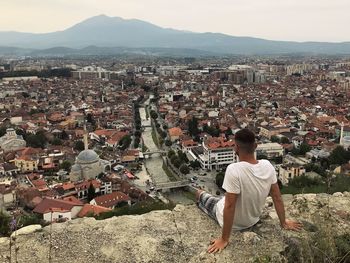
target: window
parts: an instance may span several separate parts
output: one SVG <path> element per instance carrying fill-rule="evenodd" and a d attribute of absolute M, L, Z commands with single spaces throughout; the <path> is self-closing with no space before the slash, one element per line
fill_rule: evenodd
<path fill-rule="evenodd" d="M 58 218 L 63 218 L 63 215 L 58 215 Z"/>

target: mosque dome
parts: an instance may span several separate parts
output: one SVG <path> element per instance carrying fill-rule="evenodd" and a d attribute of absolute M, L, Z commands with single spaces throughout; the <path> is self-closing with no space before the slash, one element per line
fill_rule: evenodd
<path fill-rule="evenodd" d="M 72 164 L 71 171 L 72 172 L 81 172 L 81 166 L 78 164 L 74 164 L 73 166 Z"/>
<path fill-rule="evenodd" d="M 91 150 L 87 149 L 89 150 L 83 150 L 82 153 L 81 151 L 77 157 L 77 163 L 83 164 L 86 163 L 90 163 L 97 162 L 99 159 L 99 157 L 95 151 Z"/>

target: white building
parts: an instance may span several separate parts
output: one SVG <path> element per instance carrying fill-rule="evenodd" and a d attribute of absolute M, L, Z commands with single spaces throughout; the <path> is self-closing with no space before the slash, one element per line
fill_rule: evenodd
<path fill-rule="evenodd" d="M 0 148 L 5 152 L 13 151 L 21 149 L 26 147 L 26 142 L 23 138 L 22 135 L 17 135 L 16 132 L 13 128 L 10 128 L 6 130 L 6 134 L 4 136 L 0 137 Z"/>
<path fill-rule="evenodd" d="M 267 158 L 268 159 L 272 158 L 279 157 L 283 156 L 284 152 L 283 146 L 277 143 L 265 143 L 263 144 L 258 144 L 256 151 L 257 156 L 265 155 Z"/>
<path fill-rule="evenodd" d="M 202 146 L 196 147 L 189 149 L 189 153 L 193 159 L 197 160 L 200 162 L 202 169 L 211 170 L 218 170 L 226 168 L 231 163 L 237 162 L 237 158 L 236 154 L 234 150 L 234 141 L 225 141 L 221 138 L 210 138 L 202 143 Z"/>
<path fill-rule="evenodd" d="M 292 165 L 283 165 L 279 167 L 279 178 L 281 181 L 283 185 L 287 185 L 290 182 L 288 181 L 292 179 L 295 177 L 302 176 L 300 175 L 305 175 L 306 170 L 305 169 L 303 166 L 300 166 L 296 164 Z"/>

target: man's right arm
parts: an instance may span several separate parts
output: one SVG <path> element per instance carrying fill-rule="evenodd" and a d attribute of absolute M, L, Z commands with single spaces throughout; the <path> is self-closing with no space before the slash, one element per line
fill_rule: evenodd
<path fill-rule="evenodd" d="M 273 200 L 274 205 L 276 211 L 279 218 L 281 227 L 288 230 L 299 230 L 302 228 L 302 224 L 298 222 L 286 219 L 285 216 L 285 211 L 283 202 L 279 188 L 278 183 L 276 183 L 271 185 L 270 194 Z"/>

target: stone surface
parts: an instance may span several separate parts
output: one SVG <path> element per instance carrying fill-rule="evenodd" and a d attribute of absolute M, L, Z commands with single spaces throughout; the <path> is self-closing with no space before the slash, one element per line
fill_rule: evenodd
<path fill-rule="evenodd" d="M 220 236 L 221 230 L 219 226 L 193 205 L 187 206 L 178 205 L 173 211 L 154 211 L 147 214 L 136 216 L 124 216 L 98 221 L 93 218 L 78 219 L 62 223 L 57 223 L 30 234 L 18 235 L 16 239 L 16 245 L 19 249 L 17 254 L 19 263 L 33 262 L 37 263 L 48 262 L 49 251 L 51 250 L 52 262 L 88 262 L 159 263 L 163 262 L 192 263 L 202 262 L 206 263 L 221 262 L 285 262 L 285 255 L 298 253 L 297 245 L 301 244 L 300 240 L 317 231 L 319 225 L 324 225 L 336 233 L 343 233 L 350 230 L 350 222 L 348 217 L 350 209 L 350 198 L 321 195 L 304 196 L 300 195 L 286 198 L 285 203 L 287 217 L 302 221 L 306 228 L 299 232 L 286 231 L 280 229 L 278 218 L 269 216 L 274 213 L 274 208 L 267 205 L 264 211 L 264 217 L 259 224 L 244 232 L 233 232 L 229 246 L 219 254 L 208 254 L 206 250 L 211 240 Z M 7 262 L 6 258 L 9 254 L 9 238 L 0 238 L 0 262 Z M 274 261 L 256 261 L 268 258 Z M 15 253 L 13 245 L 12 256 Z M 330 219 L 324 215 L 331 215 Z M 321 219 L 325 219 L 319 224 Z"/>
<path fill-rule="evenodd" d="M 11 236 L 13 236 L 24 235 L 33 233 L 41 229 L 42 228 L 41 225 L 31 225 L 24 227 L 20 229 L 19 229 L 11 234 Z"/>

